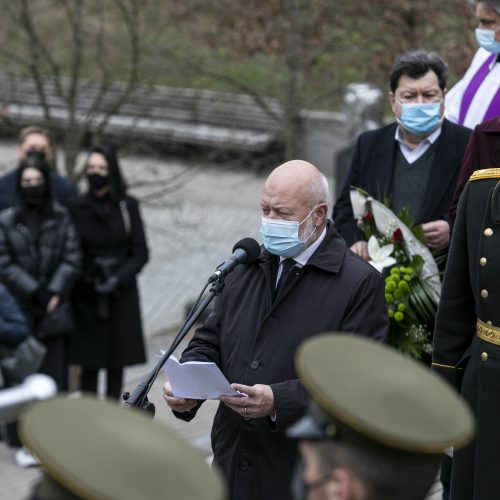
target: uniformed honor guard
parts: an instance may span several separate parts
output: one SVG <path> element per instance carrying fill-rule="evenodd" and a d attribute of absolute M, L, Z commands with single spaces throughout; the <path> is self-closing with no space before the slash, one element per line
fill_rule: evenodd
<path fill-rule="evenodd" d="M 300 448 L 303 461 L 302 479 L 295 482 L 296 497 L 311 500 L 421 500 L 426 497 L 438 472 L 441 453 L 447 448 L 464 446 L 472 438 L 474 431 L 474 418 L 466 404 L 449 385 L 420 364 L 404 356 L 391 347 L 348 334 L 325 334 L 310 339 L 301 345 L 296 358 L 296 367 L 302 382 L 311 397 L 311 404 L 308 414 L 288 430 L 290 437 L 301 439 Z"/>
<path fill-rule="evenodd" d="M 498 425 L 500 382 L 500 168 L 487 168 L 474 172 L 467 183 L 460 199 L 436 322 L 433 352 L 433 369 L 442 375 L 458 389 L 473 409 L 477 419 L 477 436 L 470 445 L 454 454 L 453 461 L 450 499 L 455 500 L 485 500 L 498 498 L 498 476 L 500 469 L 500 433 Z M 469 145 L 469 149 L 476 152 L 477 167 L 498 162 L 499 140 L 498 118 L 495 131 L 492 121 L 478 126 Z"/>
<path fill-rule="evenodd" d="M 223 483 L 217 472 L 209 467 L 200 455 L 171 430 L 148 419 L 134 410 L 123 410 L 115 404 L 88 398 L 74 399 L 60 398 L 37 404 L 22 417 L 20 430 L 22 441 L 40 459 L 44 474 L 41 481 L 36 485 L 31 498 L 35 500 L 103 499 L 112 500 L 186 500 L 190 499 L 221 500 L 226 498 Z"/>

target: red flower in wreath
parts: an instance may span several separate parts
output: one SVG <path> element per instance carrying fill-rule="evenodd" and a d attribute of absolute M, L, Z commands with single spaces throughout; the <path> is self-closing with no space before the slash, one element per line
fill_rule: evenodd
<path fill-rule="evenodd" d="M 373 220 L 373 214 L 370 212 L 366 212 L 362 217 L 362 221 L 363 223 L 367 223 Z"/>
<path fill-rule="evenodd" d="M 393 232 L 392 237 L 392 241 L 396 244 L 401 244 L 403 241 L 403 234 L 400 228 L 398 228 Z"/>

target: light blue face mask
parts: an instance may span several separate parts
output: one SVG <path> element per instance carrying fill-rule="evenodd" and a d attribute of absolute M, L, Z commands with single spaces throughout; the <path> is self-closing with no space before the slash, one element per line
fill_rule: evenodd
<path fill-rule="evenodd" d="M 430 132 L 437 128 L 441 122 L 441 102 L 436 103 L 400 103 L 402 108 L 401 117 L 399 121 L 402 127 L 406 130 L 417 135 L 422 135 Z"/>
<path fill-rule="evenodd" d="M 286 257 L 291 257 L 298 254 L 305 246 L 308 240 L 313 236 L 315 229 L 314 225 L 309 235 L 304 235 L 303 239 L 299 239 L 299 226 L 305 222 L 311 215 L 315 211 L 315 206 L 302 222 L 278 220 L 262 217 L 260 233 L 263 239 L 263 243 L 265 247 L 271 254 Z"/>
<path fill-rule="evenodd" d="M 500 42 L 495 39 L 496 34 L 494 30 L 477 28 L 475 31 L 475 34 L 477 42 L 482 48 L 492 53 L 499 54 L 500 52 Z"/>

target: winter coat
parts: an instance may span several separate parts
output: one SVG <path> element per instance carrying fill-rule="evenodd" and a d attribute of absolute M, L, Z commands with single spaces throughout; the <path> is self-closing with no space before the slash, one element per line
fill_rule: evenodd
<path fill-rule="evenodd" d="M 263 250 L 257 262 L 249 266 L 240 266 L 227 278 L 224 290 L 217 298 L 214 309 L 203 326 L 197 331 L 182 356 L 182 360 L 209 360 L 215 362 L 230 382 L 248 385 L 261 384 L 271 385 L 274 396 L 277 419 L 274 423 L 269 418 L 245 419 L 221 403 L 215 417 L 211 436 L 215 463 L 223 472 L 229 486 L 230 498 L 241 500 L 289 500 L 291 496 L 289 487 L 297 457 L 297 444 L 284 436 L 282 431 L 301 417 L 308 406 L 308 397 L 296 374 L 294 360 L 297 348 L 302 341 L 318 333 L 334 331 L 352 332 L 383 341 L 387 333 L 387 319 L 383 278 L 376 270 L 350 251 L 330 222 L 325 238 L 304 267 L 294 269 L 273 302 L 278 258 Z M 186 421 L 193 418 L 196 410 L 175 414 Z"/>
<path fill-rule="evenodd" d="M 20 343 L 28 336 L 30 329 L 26 319 L 15 300 L 8 290 L 4 285 L 0 284 L 0 345 L 9 346 L 14 346 Z"/>
<path fill-rule="evenodd" d="M 29 317 L 32 297 L 39 288 L 44 288 L 54 295 L 59 295 L 63 299 L 68 296 L 80 273 L 81 255 L 78 240 L 72 223 L 66 209 L 56 204 L 53 209 L 53 214 L 42 219 L 37 242 L 33 239 L 26 225 L 20 221 L 13 206 L 0 213 L 0 279 L 14 295 L 21 307 Z"/>
<path fill-rule="evenodd" d="M 144 362 L 145 356 L 139 298 L 136 277 L 148 260 L 148 251 L 142 222 L 137 201 L 131 197 L 125 197 L 126 211 L 122 212 L 118 203 L 109 199 L 98 200 L 91 192 L 72 200 L 69 207 L 81 244 L 84 263 L 82 276 L 74 290 L 73 297 L 73 305 L 75 318 L 75 333 L 70 340 L 70 360 L 74 363 L 90 369 L 107 368 L 118 368 Z M 115 291 L 105 296 L 96 292 L 95 285 L 106 273 L 114 275 L 118 278 L 118 285 Z M 107 271 L 96 263 L 103 259 L 111 263 Z"/>

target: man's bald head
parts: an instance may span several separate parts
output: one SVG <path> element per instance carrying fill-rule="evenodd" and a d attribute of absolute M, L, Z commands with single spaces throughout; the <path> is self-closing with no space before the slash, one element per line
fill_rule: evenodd
<path fill-rule="evenodd" d="M 275 168 L 268 177 L 264 186 L 264 190 L 269 189 L 282 193 L 288 197 L 292 196 L 299 201 L 305 203 L 306 208 L 311 209 L 315 206 L 322 203 L 327 204 L 327 210 L 329 207 L 329 189 L 327 179 L 315 166 L 308 162 L 301 160 L 291 160 Z"/>
<path fill-rule="evenodd" d="M 299 237 L 307 242 L 307 246 L 313 243 L 320 235 L 325 227 L 329 210 L 328 197 L 329 192 L 327 180 L 315 166 L 302 160 L 294 160 L 285 163 L 273 170 L 265 182 L 260 203 L 263 217 L 267 219 L 299 222 Z"/>

